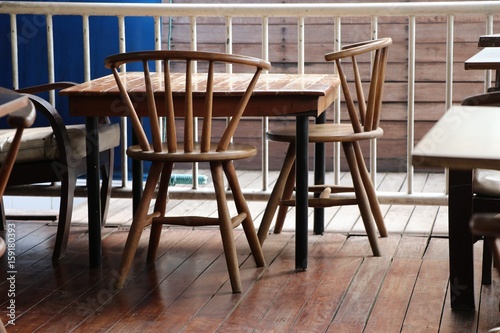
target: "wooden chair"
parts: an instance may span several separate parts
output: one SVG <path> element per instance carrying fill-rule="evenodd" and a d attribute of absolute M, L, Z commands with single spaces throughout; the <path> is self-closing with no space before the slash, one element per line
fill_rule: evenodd
<path fill-rule="evenodd" d="M 364 161 L 360 141 L 382 137 L 383 131 L 379 126 L 381 114 L 382 97 L 386 68 L 388 48 L 393 42 L 389 37 L 376 40 L 368 41 L 344 46 L 341 51 L 325 54 L 326 61 L 334 61 L 337 67 L 350 120 L 350 123 L 334 124 L 315 124 L 309 126 L 309 143 L 341 142 L 353 181 L 353 187 L 346 187 L 324 184 L 311 186 L 309 190 L 318 195 L 314 198 L 309 198 L 309 207 L 318 208 L 345 205 L 358 204 L 363 221 L 374 256 L 380 255 L 376 234 L 373 223 L 374 218 L 381 236 L 386 237 L 387 233 L 374 187 Z M 295 205 L 295 201 L 292 195 L 295 182 L 294 166 L 295 162 L 295 128 L 291 126 L 283 129 L 270 131 L 266 134 L 270 140 L 289 143 L 288 149 L 282 169 L 273 190 L 264 214 L 258 234 L 261 244 L 266 239 L 278 205 L 279 210 L 274 230 L 275 234 L 281 232 L 285 217 L 289 206 Z M 374 52 L 373 63 L 367 98 L 365 102 L 361 76 L 358 69 L 357 56 Z M 348 83 L 344 66 L 351 59 L 358 109 Z M 342 199 L 330 194 L 354 191 L 355 195 L 354 199 Z"/>
<path fill-rule="evenodd" d="M 0 88 L 0 117 L 7 116 L 9 125 L 14 128 L 15 133 L 10 144 L 6 147 L 7 151 L 5 159 L 2 162 L 0 170 L 0 200 L 2 199 L 10 174 L 15 162 L 21 143 L 22 135 L 24 130 L 32 125 L 35 119 L 36 115 L 34 107 L 27 97 L 22 96 L 8 89 Z M 4 239 L 0 237 L 0 257 L 2 257 L 6 251 L 6 245 Z M 5 333 L 6 331 L 1 319 L 0 322 L 0 333 Z"/>
<path fill-rule="evenodd" d="M 255 260 L 259 267 L 264 266 L 265 262 L 249 210 L 240 188 L 232 161 L 256 155 L 256 147 L 230 142 L 261 72 L 270 68 L 270 64 L 263 60 L 237 55 L 204 52 L 176 51 L 148 51 L 120 54 L 108 57 L 105 61 L 106 67 L 111 68 L 119 88 L 139 144 L 129 147 L 127 151 L 128 156 L 135 160 L 152 161 L 142 197 L 134 216 L 123 254 L 117 287 L 123 288 L 144 227 L 152 224 L 147 261 L 154 262 L 163 224 L 196 226 L 219 225 L 233 293 L 242 292 L 236 251 L 232 229 L 241 223 L 243 227 Z M 195 162 L 209 162 L 218 208 L 218 218 L 186 216 L 173 217 L 165 216 L 168 197 L 168 186 L 174 163 L 192 163 Z M 248 82 L 235 82 L 235 89 L 244 91 L 237 109 L 233 110 L 231 118 L 218 141 L 212 133 L 212 110 L 215 106 L 212 99 L 215 67 L 221 64 L 232 64 L 246 67 L 254 71 L 254 75 L 249 75 Z M 134 106 L 137 96 L 127 91 L 134 83 L 122 82 L 118 70 L 121 64 L 136 62 L 143 63 L 146 90 L 147 110 L 140 110 L 140 105 Z M 184 104 L 174 100 L 171 85 L 174 80 L 180 80 L 179 75 L 185 83 Z M 231 218 L 228 207 L 223 176 L 225 174 L 233 195 L 238 214 Z M 194 140 L 193 117 L 200 117 L 203 121 L 200 142 Z M 160 98 L 164 105 L 158 112 L 154 98 L 162 76 L 164 83 L 160 84 L 166 90 Z M 161 62 L 163 75 L 156 76 L 150 73 L 149 65 L 153 61 Z M 196 83 L 198 87 L 206 85 L 206 97 L 193 96 L 193 87 Z M 150 119 L 150 139 L 141 123 L 140 112 Z M 158 119 L 159 112 L 166 117 L 165 140 L 163 140 Z M 148 210 L 158 181 L 160 182 L 153 212 L 148 214 Z M 200 68 L 208 68 L 208 74 L 195 74 L 193 70 L 195 64 Z M 185 70 L 186 75 L 170 73 L 175 65 Z M 183 142 L 178 142 L 177 133 L 183 133 Z M 175 117 L 185 118 L 183 122 L 176 124 Z"/>
<path fill-rule="evenodd" d="M 70 229 L 77 178 L 87 173 L 86 161 L 86 132 L 84 124 L 70 125 L 65 125 L 63 119 L 57 110 L 46 100 L 33 94 L 66 88 L 76 84 L 68 82 L 58 82 L 17 90 L 21 92 L 27 94 L 34 105 L 39 116 L 47 120 L 50 126 L 35 126 L 24 131 L 20 145 L 19 152 L 7 186 L 13 190 L 20 185 L 25 185 L 60 182 L 60 202 L 57 233 L 52 260 L 58 260 L 64 256 Z M 107 213 L 107 209 L 111 193 L 114 155 L 114 148 L 119 144 L 120 132 L 118 124 L 110 124 L 108 118 L 102 118 L 99 129 L 100 137 L 100 156 L 102 180 L 101 203 L 104 222 Z M 7 139 L 13 136 L 13 132 L 9 130 L 0 130 L 0 138 Z M 5 224 L 5 217 L 2 202 L 2 219 Z M 4 159 L 4 154 L 0 154 L 0 161 Z M 27 191 L 35 190 L 31 187 Z"/>
<path fill-rule="evenodd" d="M 1 148 L 6 151 L 5 156 L 1 163 L 0 174 L 0 199 L 2 198 L 9 179 L 22 142 L 22 136 L 25 129 L 33 125 L 36 116 L 33 104 L 25 97 L 13 91 L 4 88 L 0 88 L 0 92 L 1 96 L 0 101 L 0 117 L 7 116 L 9 126 L 14 127 L 12 140 L 6 144 Z"/>
<path fill-rule="evenodd" d="M 474 214 L 471 220 L 471 229 L 472 233 L 476 235 L 485 237 L 485 241 L 489 246 L 484 250 L 488 249 L 493 256 L 494 260 L 497 264 L 496 268 L 500 274 L 500 265 L 497 263 L 500 263 L 500 215 L 492 213 L 478 213 Z M 488 332 L 500 332 L 500 327 L 489 330 Z M 500 302 L 499 304 L 499 312 L 500 310 Z"/>
<path fill-rule="evenodd" d="M 500 213 L 500 170 L 479 169 L 475 169 L 473 173 L 473 181 L 472 186 L 474 195 L 472 205 L 473 214 L 478 213 Z M 471 96 L 463 100 L 461 104 L 469 106 L 500 106 L 500 92 L 497 91 Z M 492 260 L 491 251 L 488 247 L 488 242 L 484 242 L 482 272 L 482 283 L 487 285 L 491 284 L 491 280 Z"/>

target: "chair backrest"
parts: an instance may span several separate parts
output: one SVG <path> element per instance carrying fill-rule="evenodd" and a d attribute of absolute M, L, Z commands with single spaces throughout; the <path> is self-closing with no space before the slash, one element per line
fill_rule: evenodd
<path fill-rule="evenodd" d="M 24 128 L 30 127 L 34 122 L 36 114 L 34 106 L 27 96 L 23 96 L 13 91 L 1 88 L 0 91 L 2 97 L 0 100 L 0 117 L 7 116 L 8 124 L 12 127 L 16 129 L 15 135 L 6 158 L 2 164 L 0 170 L 0 200 L 2 199 L 8 181 L 20 147 L 22 135 Z"/>
<path fill-rule="evenodd" d="M 327 61 L 335 61 L 340 79 L 347 109 L 354 131 L 358 133 L 377 129 L 380 123 L 381 111 L 383 88 L 385 80 L 386 69 L 388 53 L 388 48 L 392 43 L 392 38 L 382 38 L 380 39 L 367 41 L 344 46 L 340 51 L 329 53 L 324 56 Z M 357 59 L 358 55 L 366 54 L 374 51 L 367 99 L 365 97 L 363 86 Z M 357 103 L 357 108 L 347 80 L 346 74 L 341 59 L 351 58 L 354 84 Z"/>
<path fill-rule="evenodd" d="M 462 101 L 461 105 L 468 106 L 500 106 L 500 91 L 495 91 L 497 92 L 490 92 L 476 95 L 470 96 L 466 98 Z"/>
<path fill-rule="evenodd" d="M 216 85 L 216 67 L 225 64 L 242 65 L 251 69 L 246 82 L 234 82 L 235 90 L 241 90 L 241 97 L 238 105 L 231 113 L 231 118 L 218 143 L 217 152 L 226 150 L 252 93 L 261 72 L 270 68 L 270 63 L 260 59 L 237 55 L 217 53 L 192 51 L 145 51 L 119 54 L 108 57 L 105 61 L 105 66 L 112 69 L 115 78 L 125 104 L 141 149 L 147 151 L 162 152 L 162 142 L 167 142 L 168 152 L 177 152 L 177 133 L 175 117 L 183 117 L 184 121 L 182 125 L 184 152 L 192 152 L 195 146 L 194 127 L 194 117 L 199 117 L 203 122 L 200 138 L 200 152 L 208 152 L 211 146 L 214 81 Z M 142 63 L 144 75 L 141 79 L 146 88 L 146 95 L 141 97 L 147 101 L 147 115 L 150 119 L 151 133 L 151 144 L 140 123 L 137 99 L 130 91 L 131 84 L 123 80 L 118 70 L 121 65 L 133 62 Z M 166 117 L 165 138 L 163 140 L 158 119 L 159 115 Z M 150 72 L 150 66 L 154 61 L 161 70 L 158 74 Z M 179 97 L 174 101 L 176 95 L 184 96 L 182 105 L 178 104 Z M 204 102 L 199 111 L 200 88 Z M 163 94 L 162 99 L 155 101 L 155 95 Z M 163 105 L 164 110 L 158 113 L 157 106 Z M 195 68 L 204 68 L 204 74 L 199 72 Z M 183 69 L 184 74 L 176 73 L 178 69 Z M 222 66 L 225 72 L 226 67 Z"/>

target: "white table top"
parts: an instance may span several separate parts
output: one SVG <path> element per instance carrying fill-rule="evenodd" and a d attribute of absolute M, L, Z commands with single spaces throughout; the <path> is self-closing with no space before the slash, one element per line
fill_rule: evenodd
<path fill-rule="evenodd" d="M 412 155 L 412 164 L 417 167 L 439 167 L 457 169 L 472 169 L 476 168 L 495 169 L 500 169 L 500 107 L 470 106 L 453 106 L 431 129 L 417 144 Z"/>
<path fill-rule="evenodd" d="M 496 69 L 500 69 L 500 48 L 494 47 L 488 47 L 490 48 L 485 48 L 480 51 L 469 59 L 465 61 L 464 66 L 466 70 L 481 70 Z"/>

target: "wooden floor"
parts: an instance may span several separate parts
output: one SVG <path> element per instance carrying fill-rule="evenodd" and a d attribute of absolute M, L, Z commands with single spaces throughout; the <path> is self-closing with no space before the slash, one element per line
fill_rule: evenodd
<path fill-rule="evenodd" d="M 379 239 L 384 256 L 372 257 L 367 238 L 358 227 L 359 221 L 355 206 L 329 210 L 326 234 L 309 236 L 309 268 L 306 272 L 294 273 L 294 241 L 293 224 L 288 223 L 285 233 L 269 235 L 264 245 L 267 268 L 256 268 L 241 230 L 236 231 L 243 286 L 242 294 L 232 294 L 228 279 L 218 229 L 167 228 L 164 232 L 158 258 L 153 266 L 144 264 L 148 232 L 144 234 L 125 290 L 115 290 L 114 284 L 131 214 L 129 199 L 113 199 L 108 226 L 103 229 L 103 264 L 101 269 L 89 269 L 85 205 L 76 209 L 66 257 L 56 264 L 52 264 L 51 255 L 56 229 L 54 222 L 14 221 L 15 255 L 14 267 L 9 267 L 5 255 L 0 262 L 0 286 L 1 318 L 4 323 L 9 321 L 9 303 L 14 302 L 15 325 L 7 325 L 7 332 L 350 332 L 482 332 L 499 325 L 500 277 L 495 271 L 492 286 L 480 286 L 481 241 L 475 245 L 477 311 L 465 312 L 451 311 L 448 283 L 447 207 L 431 206 L 384 206 L 386 221 L 391 236 Z M 205 201 L 172 201 L 173 210 L 201 210 L 208 212 L 214 208 Z M 257 224 L 265 204 L 251 202 Z"/>

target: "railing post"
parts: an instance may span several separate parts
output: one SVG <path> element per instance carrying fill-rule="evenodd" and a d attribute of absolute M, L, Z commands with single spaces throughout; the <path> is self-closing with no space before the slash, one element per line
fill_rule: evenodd
<path fill-rule="evenodd" d="M 304 16 L 303 18 L 302 16 L 298 18 L 298 69 L 298 73 L 300 74 L 304 74 L 304 62 L 305 38 L 304 33 L 305 29 Z"/>
<path fill-rule="evenodd" d="M 492 70 L 486 70 L 485 73 L 485 83 L 484 92 L 487 92 L 488 88 L 492 87 L 491 86 L 492 76 Z M 492 34 L 493 32 L 493 17 L 492 15 L 488 15 L 486 21 L 486 34 Z"/>
<path fill-rule="evenodd" d="M 197 22 L 195 16 L 190 16 L 190 48 L 193 52 L 197 50 Z M 198 189 L 198 163 L 192 163 L 192 189 Z M 198 118 L 194 116 L 193 120 L 194 124 L 193 125 L 193 130 L 194 140 L 197 141 L 198 133 Z M 197 73 L 197 64 L 198 63 L 194 62 L 193 67 L 193 71 Z"/>
<path fill-rule="evenodd" d="M 334 149 L 333 153 L 334 157 L 333 166 L 334 184 L 340 184 L 340 143 L 334 143 Z M 341 48 L 341 17 L 335 17 L 334 22 L 335 27 L 334 38 L 334 51 L 339 51 Z M 334 123 L 340 123 L 340 119 L 341 115 L 340 111 L 341 99 L 337 98 L 334 103 Z M 341 89 L 340 84 L 337 90 L 337 96 L 341 96 Z"/>
<path fill-rule="evenodd" d="M 262 131 L 261 129 L 262 136 L 262 163 L 261 167 L 262 173 L 262 191 L 267 191 L 268 187 L 269 179 L 269 143 L 266 137 L 266 133 L 268 132 L 269 128 L 269 121 L 268 117 L 262 117 Z M 263 16 L 261 25 L 262 27 L 262 59 L 269 60 L 269 20 L 267 16 Z"/>
<path fill-rule="evenodd" d="M 18 49 L 17 44 L 18 46 L 17 31 L 17 25 L 16 14 L 10 14 L 10 26 L 11 34 L 10 32 L 11 44 L 12 69 L 12 84 L 14 89 L 19 89 L 19 78 L 18 55 Z"/>
<path fill-rule="evenodd" d="M 411 158 L 414 146 L 414 120 L 415 84 L 415 44 L 416 40 L 415 33 L 416 28 L 415 25 L 416 23 L 415 16 L 409 16 L 408 57 L 408 96 L 407 119 L 407 194 L 413 194 L 413 172 L 414 172 Z"/>
<path fill-rule="evenodd" d="M 453 14 L 448 16 L 447 27 L 446 60 L 446 96 L 445 107 L 447 111 L 451 107 L 453 99 L 453 62 L 454 58 L 453 54 L 454 48 L 454 18 Z"/>
<path fill-rule="evenodd" d="M 48 82 L 51 83 L 55 82 L 55 71 L 54 67 L 55 62 L 54 57 L 54 36 L 53 32 L 54 30 L 53 23 L 53 19 L 52 21 L 53 16 L 49 14 L 50 15 L 46 15 L 46 35 L 47 39 L 48 61 L 47 65 L 48 67 Z M 51 104 L 55 106 L 55 91 L 49 91 L 49 99 Z"/>
<path fill-rule="evenodd" d="M 454 50 L 454 18 L 453 14 L 448 16 L 447 24 L 446 57 L 446 84 L 445 111 L 448 111 L 452 105 L 453 99 L 453 63 L 454 58 L 453 54 Z M 449 170 L 445 168 L 446 186 L 445 190 L 448 194 L 449 184 Z"/>
<path fill-rule="evenodd" d="M 87 15 L 83 15 L 82 18 L 83 40 L 83 50 L 84 72 L 84 81 L 88 82 L 89 81 L 91 80 L 90 61 L 90 37 L 89 16 Z"/>
<path fill-rule="evenodd" d="M 377 188 L 377 139 L 375 138 L 371 140 L 370 141 L 370 175 L 375 188 Z M 371 36 L 373 40 L 377 39 L 378 37 L 378 17 L 372 17 L 371 24 L 372 29 L 371 32 Z"/>

